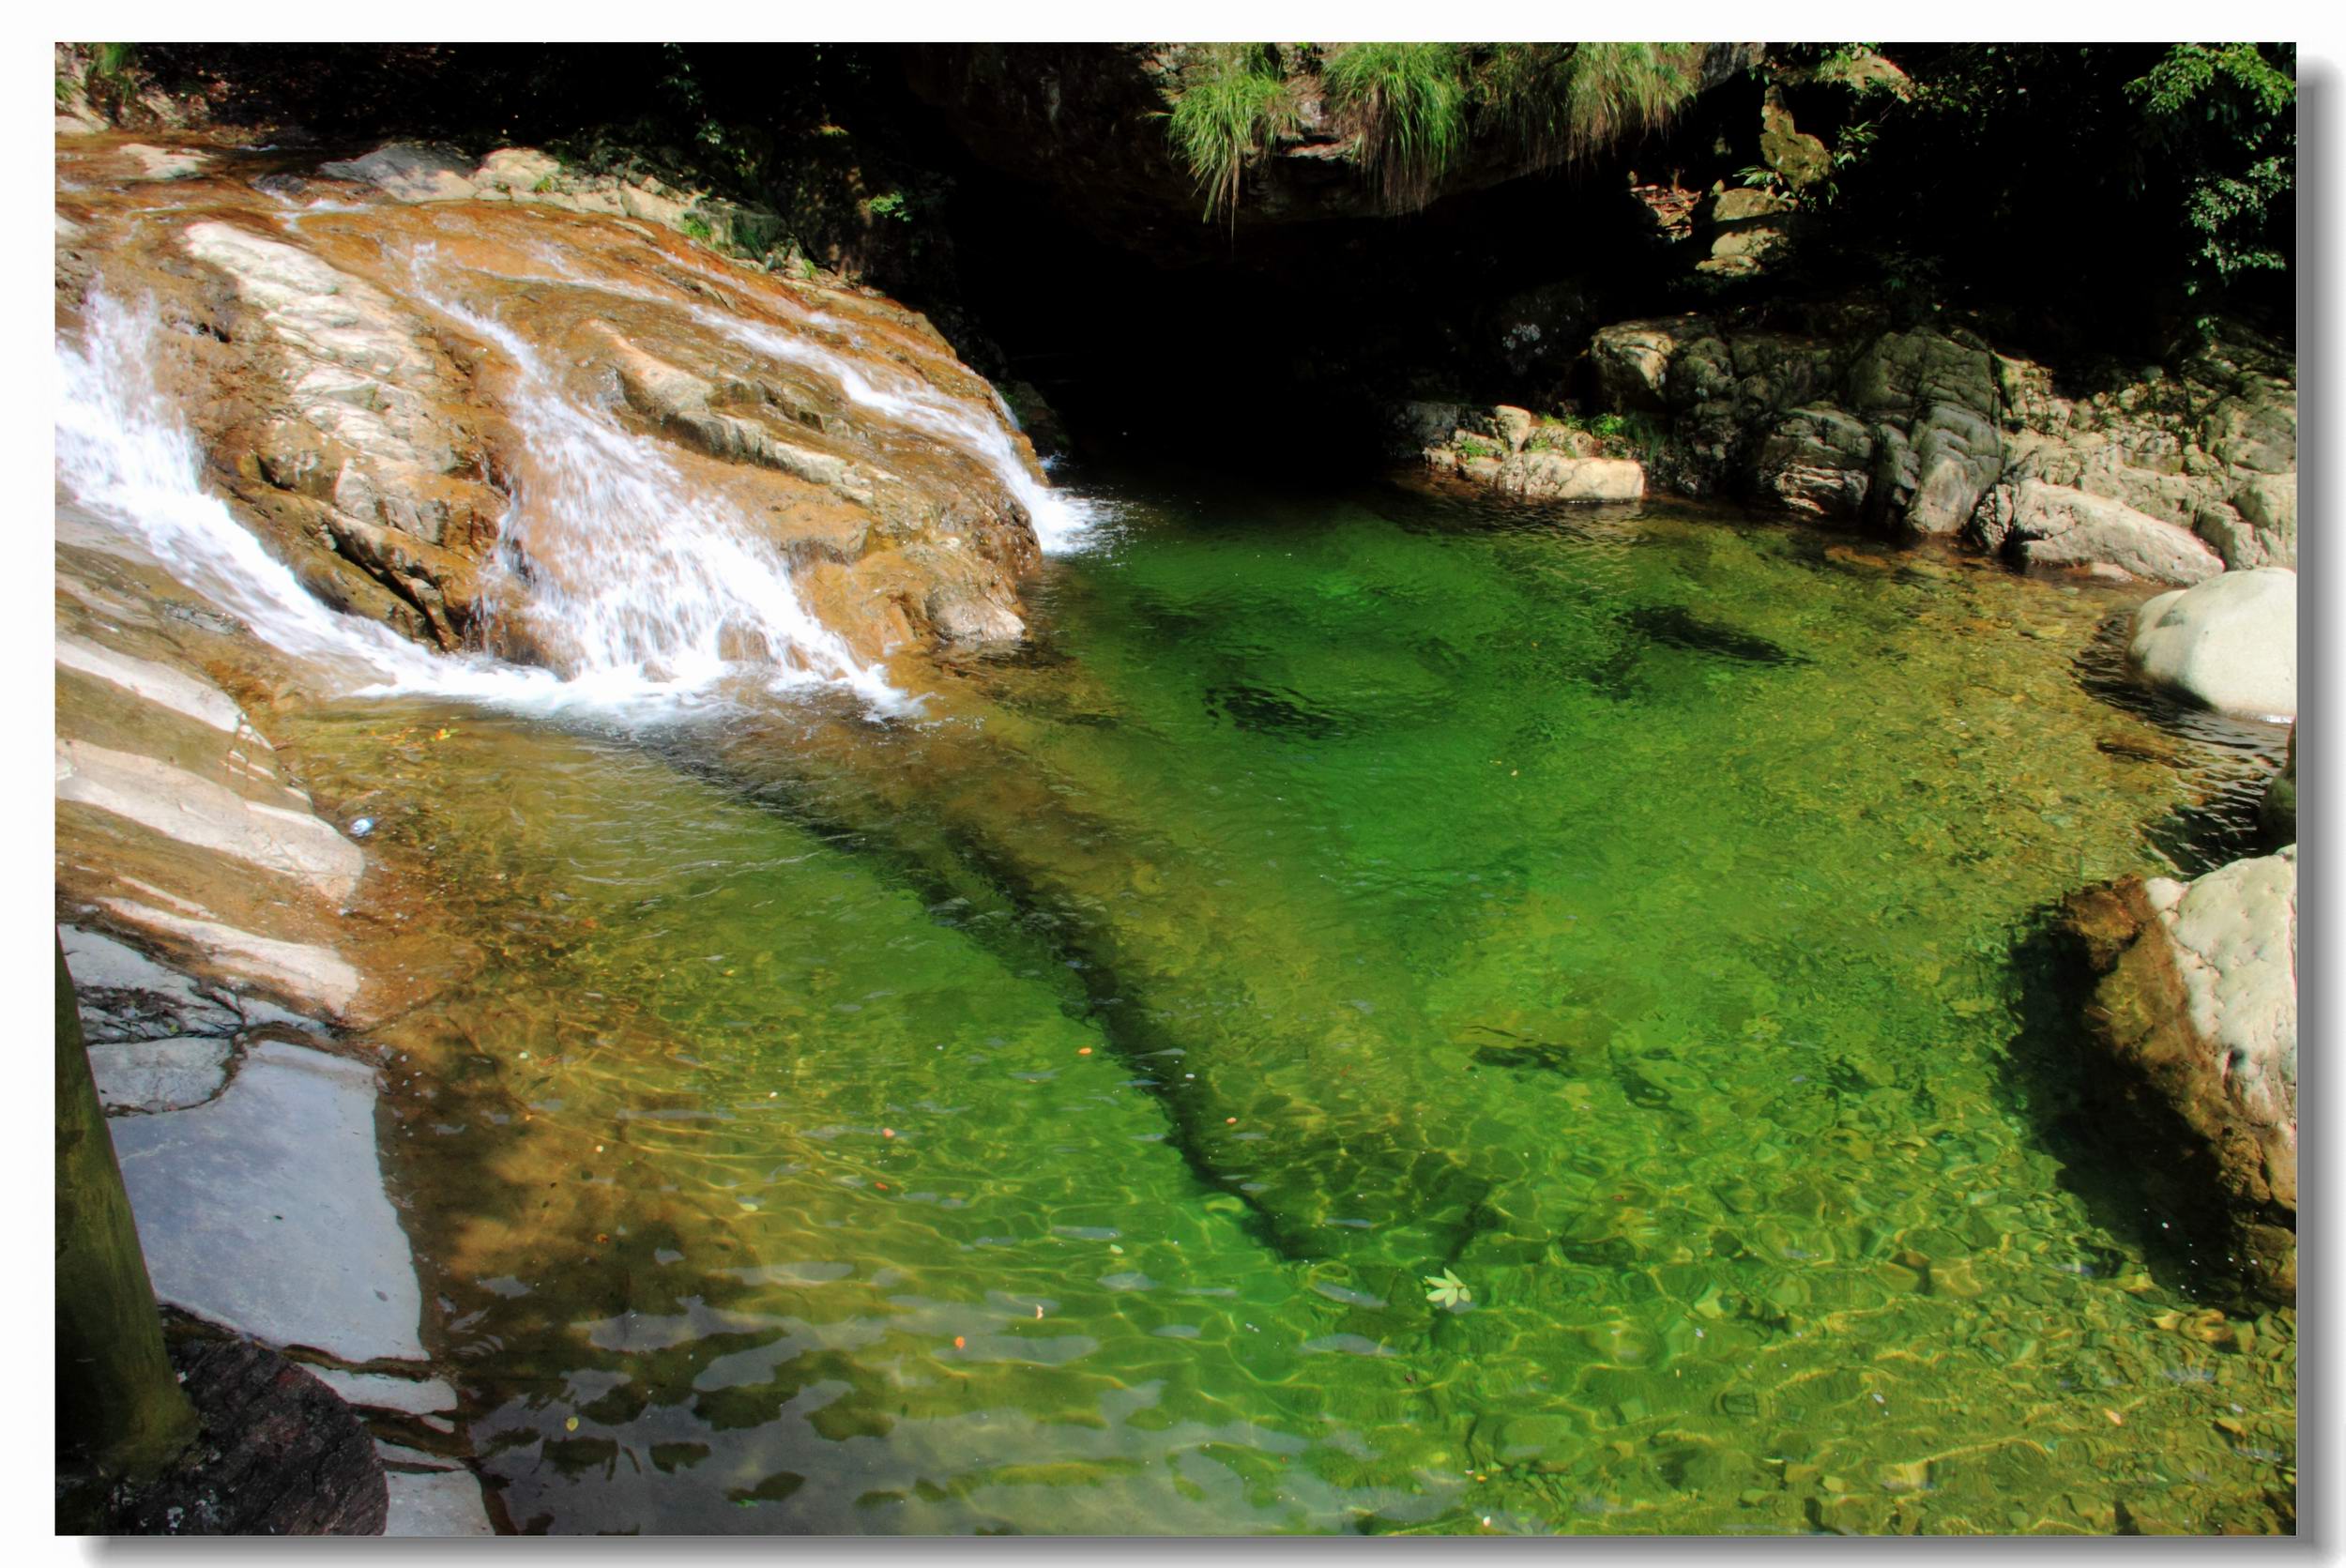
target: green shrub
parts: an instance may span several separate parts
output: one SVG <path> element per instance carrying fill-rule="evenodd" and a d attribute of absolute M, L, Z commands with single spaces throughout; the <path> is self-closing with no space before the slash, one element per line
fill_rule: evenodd
<path fill-rule="evenodd" d="M 1203 45 L 1183 67 L 1179 93 L 1168 120 L 1168 137 L 1196 180 L 1204 197 L 1206 221 L 1226 210 L 1233 221 L 1245 160 L 1265 151 L 1273 139 L 1296 133 L 1301 116 L 1271 46 L 1257 44 Z"/>
<path fill-rule="evenodd" d="M 2125 94 L 2140 107 L 2162 161 L 2184 181 L 2184 221 L 2200 242 L 2186 291 L 2196 294 L 2211 282 L 2221 284 L 2245 270 L 2284 269 L 2290 265 L 2273 232 L 2288 223 L 2294 183 L 2293 51 L 2277 65 L 2252 43 L 2175 44 L 2147 73 L 2125 84 Z"/>

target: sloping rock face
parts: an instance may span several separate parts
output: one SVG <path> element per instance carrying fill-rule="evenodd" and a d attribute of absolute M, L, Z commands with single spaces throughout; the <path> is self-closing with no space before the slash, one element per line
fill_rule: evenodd
<path fill-rule="evenodd" d="M 2296 418 L 2293 370 L 2284 352 L 2237 335 L 2217 339 L 2178 365 L 2111 391 L 2071 397 L 2045 367 L 2003 353 L 1967 327 L 1895 329 L 1870 309 L 1818 311 L 1796 330 L 1699 315 L 1616 323 L 1595 332 L 1589 351 L 1603 404 L 1664 419 L 1669 439 L 1654 468 L 1658 483 L 1686 495 L 1733 494 L 1836 522 L 1920 535 L 1958 535 L 2021 560 L 2049 565 L 2100 565 L 2150 580 L 2191 584 L 2228 569 L 2295 564 Z"/>
<path fill-rule="evenodd" d="M 2251 1287 L 2285 1302 L 2294 1295 L 2297 1135 L 2296 855 L 2293 844 L 2273 855 L 2238 860 L 2186 884 L 2164 878 L 2129 878 L 2075 894 L 2064 913 L 2099 979 L 2086 1022 L 2118 1096 L 2149 1110 L 2145 1161 L 2175 1162 L 2202 1172 L 2229 1210 L 2233 1257 Z"/>
<path fill-rule="evenodd" d="M 718 256 L 680 236 L 714 234 L 729 215 L 663 189 L 568 175 L 540 153 L 504 148 L 476 165 L 441 148 L 399 145 L 320 167 L 226 146 L 168 144 L 175 176 L 156 184 L 151 145 L 93 134 L 60 139 L 57 291 L 61 327 L 72 331 L 94 293 L 159 318 L 154 372 L 238 518 L 324 601 L 445 649 L 478 647 L 572 674 L 598 652 L 578 645 L 565 616 L 532 607 L 533 590 L 549 584 L 579 597 L 609 561 L 589 557 L 615 531 L 597 509 L 628 503 L 570 463 L 580 441 L 641 441 L 612 465 L 642 475 L 636 508 L 672 507 L 679 522 L 722 514 L 749 548 L 784 561 L 814 613 L 864 663 L 938 638 L 992 641 L 1022 634 L 1016 585 L 1038 553 L 1025 495 L 1044 488 L 1039 464 L 1005 406 L 922 317 L 875 294 L 789 282 Z M 728 657 L 759 658 L 754 636 L 724 632 Z"/>

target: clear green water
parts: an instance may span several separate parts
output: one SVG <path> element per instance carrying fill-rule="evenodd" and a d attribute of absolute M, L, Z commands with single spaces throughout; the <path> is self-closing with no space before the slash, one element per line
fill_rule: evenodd
<path fill-rule="evenodd" d="M 515 1528 L 561 1530 L 1103 1531 L 1805 1531 L 2286 1528 L 2293 1504 L 2293 1317 L 2220 1319 L 2195 1301 L 2215 1263 L 2094 1158 L 2067 1115 L 2071 1011 L 2029 939 L 2042 907 L 2085 881 L 2218 854 L 2278 738 L 2111 700 L 2103 626 L 2129 599 L 1660 507 L 1632 515 L 1500 509 L 1387 489 L 1340 499 L 1134 491 L 1104 548 L 1048 568 L 1026 655 L 950 665 L 928 723 L 887 728 L 801 708 L 615 738 L 405 704 L 313 714 L 303 758 L 324 799 L 358 795 L 478 972 L 375 1035 L 395 1061 L 397 1165 L 480 1467 Z M 1424 1277 L 1450 1270 L 1471 1294 L 1460 1311 L 1429 1302 Z"/>

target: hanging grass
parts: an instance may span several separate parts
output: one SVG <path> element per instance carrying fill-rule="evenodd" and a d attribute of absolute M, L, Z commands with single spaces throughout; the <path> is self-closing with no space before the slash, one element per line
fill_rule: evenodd
<path fill-rule="evenodd" d="M 1470 131 L 1514 138 L 1534 167 L 1588 160 L 1622 142 L 1665 128 L 1700 86 L 1702 44 L 1619 42 L 1547 43 L 1361 42 L 1331 46 L 1319 72 L 1327 107 L 1358 137 L 1358 161 L 1391 211 L 1421 207 L 1468 150 Z M 1215 44 L 1196 47 L 1183 65 L 1168 125 L 1169 139 L 1198 182 L 1207 219 L 1235 215 L 1247 161 L 1302 129 L 1299 102 L 1273 45 Z"/>
<path fill-rule="evenodd" d="M 1360 137 L 1363 170 L 1379 181 L 1387 206 L 1402 209 L 1422 205 L 1439 179 L 1466 149 L 1468 118 L 1467 54 L 1461 45 L 1444 42 L 1367 42 L 1344 45 L 1330 57 L 1322 74 L 1330 107 L 1351 117 Z"/>
<path fill-rule="evenodd" d="M 1476 84 L 1490 123 L 1514 135 L 1535 160 L 1546 163 L 1584 160 L 1625 139 L 1664 128 L 1699 88 L 1702 45 L 1639 42 L 1493 44 Z"/>
<path fill-rule="evenodd" d="M 1245 160 L 1263 152 L 1276 137 L 1296 133 L 1301 116 L 1273 51 L 1268 45 L 1223 44 L 1204 46 L 1183 68 L 1180 93 L 1169 114 L 1168 136 L 1197 181 L 1205 201 L 1205 220 L 1226 212 L 1233 224 Z"/>

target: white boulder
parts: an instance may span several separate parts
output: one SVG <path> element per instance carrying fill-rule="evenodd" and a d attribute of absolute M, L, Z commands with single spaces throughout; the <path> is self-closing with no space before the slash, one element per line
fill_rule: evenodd
<path fill-rule="evenodd" d="M 2296 714 L 2296 573 L 2284 568 L 2262 568 L 2224 573 L 2194 586 L 2154 597 L 2138 610 L 2127 658 L 2145 678 L 2208 708 L 2238 716 L 2289 720 Z"/>

